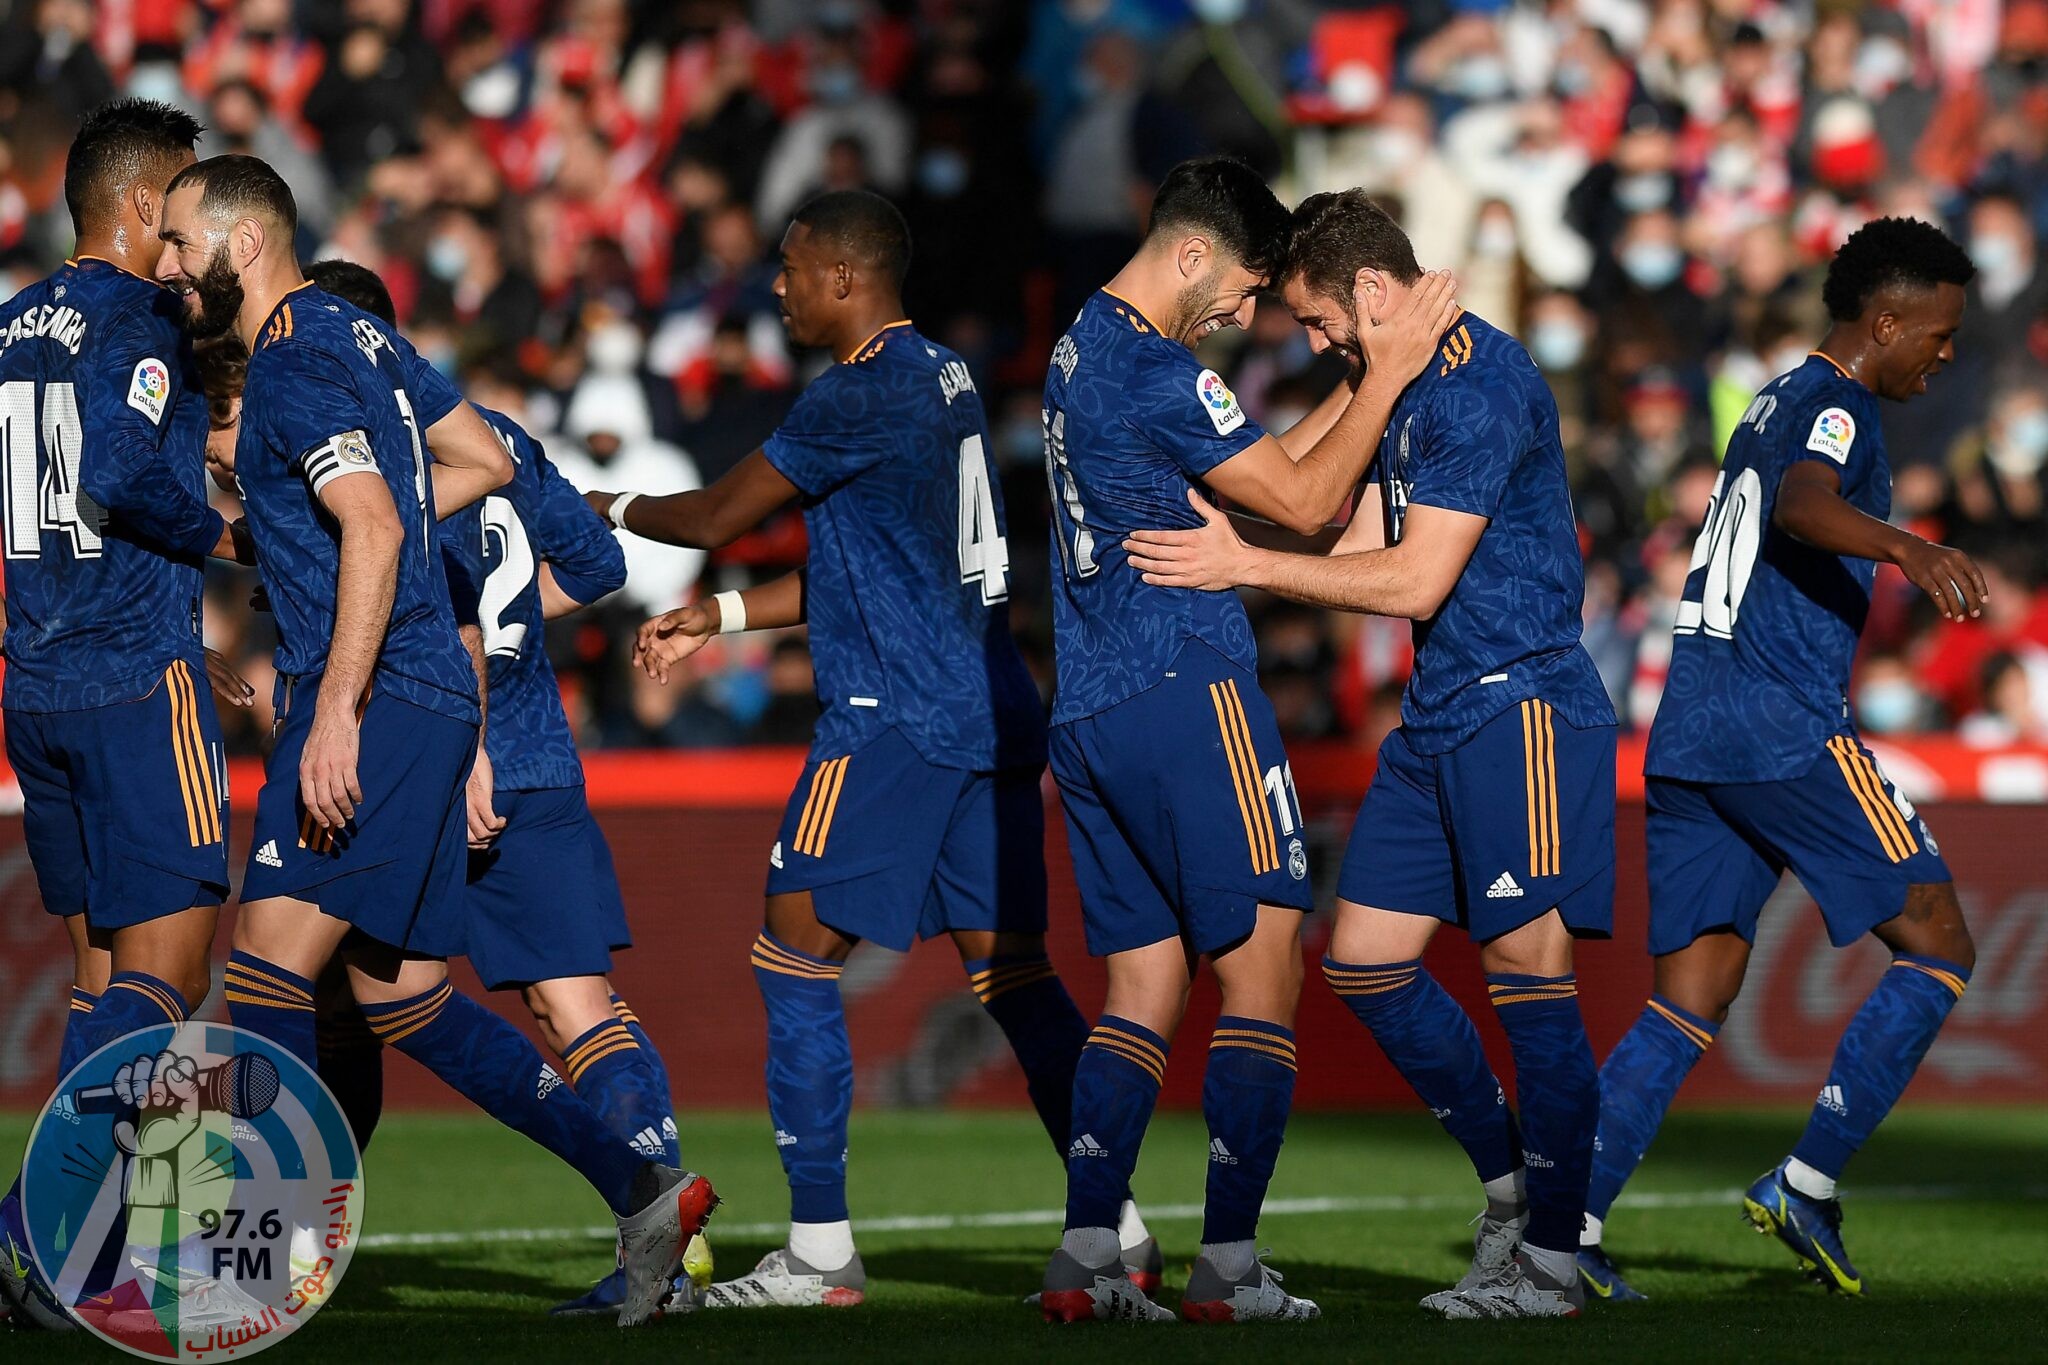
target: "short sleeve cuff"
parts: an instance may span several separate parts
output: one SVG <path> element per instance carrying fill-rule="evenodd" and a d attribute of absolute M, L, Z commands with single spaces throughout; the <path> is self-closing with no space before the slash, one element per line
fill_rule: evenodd
<path fill-rule="evenodd" d="M 767 461 L 806 496 L 816 496 L 820 490 L 820 482 L 806 464 L 801 446 L 777 434 L 770 437 L 763 445 L 762 452 Z"/>
<path fill-rule="evenodd" d="M 1497 513 L 1498 497 L 1485 502 L 1473 497 L 1460 495 L 1451 491 L 1420 493 L 1411 492 L 1406 500 L 1408 506 L 1423 506 L 1482 517 L 1491 520 Z"/>
<path fill-rule="evenodd" d="M 1258 442 L 1266 433 L 1255 424 L 1249 421 L 1228 436 L 1202 443 L 1193 450 L 1185 453 L 1180 461 L 1184 470 L 1198 478 L 1205 477 L 1216 468 Z"/>
<path fill-rule="evenodd" d="M 200 530 L 196 531 L 190 543 L 182 547 L 187 553 L 199 558 L 205 558 L 217 547 L 226 525 L 225 520 L 220 513 L 209 506 L 201 520 Z"/>
<path fill-rule="evenodd" d="M 559 563 L 551 560 L 547 565 L 557 587 L 565 594 L 579 604 L 588 605 L 618 588 L 620 583 L 595 576 L 580 574 L 567 569 Z"/>

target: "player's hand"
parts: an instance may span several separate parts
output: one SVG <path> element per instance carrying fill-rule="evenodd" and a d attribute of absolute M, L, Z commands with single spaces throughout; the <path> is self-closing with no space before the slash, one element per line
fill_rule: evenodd
<path fill-rule="evenodd" d="M 1981 615 L 1983 602 L 1988 598 L 1988 587 L 1982 573 L 1967 554 L 1953 548 L 1916 539 L 1898 554 L 1895 561 L 1908 580 L 1927 594 L 1944 617 L 1955 622 Z"/>
<path fill-rule="evenodd" d="M 1426 271 L 1400 303 L 1375 325 L 1361 327 L 1357 341 L 1366 371 L 1406 386 L 1437 358 L 1441 336 L 1458 315 L 1455 278 L 1447 270 Z M 1368 298 L 1360 288 L 1354 295 L 1355 316 L 1362 320 L 1368 316 Z"/>
<path fill-rule="evenodd" d="M 1157 586 L 1204 590 L 1227 590 L 1245 582 L 1251 553 L 1226 516 L 1191 489 L 1187 498 L 1205 524 L 1193 530 L 1146 530 L 1133 532 L 1122 542 L 1133 567 L 1138 570 L 1146 583 Z"/>
<path fill-rule="evenodd" d="M 657 682 L 666 685 L 671 669 L 697 652 L 720 629 L 715 605 L 694 604 L 665 613 L 643 623 L 635 640 L 633 658 L 636 665 Z"/>
<path fill-rule="evenodd" d="M 600 491 L 587 491 L 584 495 L 585 501 L 598 516 L 605 521 L 608 527 L 611 525 L 610 510 L 618 495 L 616 493 Z"/>
<path fill-rule="evenodd" d="M 316 704 L 316 715 L 301 754 L 299 769 L 302 805 L 325 830 L 340 830 L 352 819 L 363 796 L 358 779 L 359 731 L 353 708 Z"/>
<path fill-rule="evenodd" d="M 204 651 L 207 674 L 212 691 L 222 701 L 239 709 L 253 706 L 254 689 L 233 667 L 220 652 L 209 648 Z"/>
<path fill-rule="evenodd" d="M 140 1055 L 117 1069 L 110 1084 L 116 1100 L 139 1111 L 132 1120 L 124 1117 L 114 1128 L 116 1146 L 126 1154 L 150 1157 L 167 1155 L 197 1128 L 199 1122 L 198 1071 L 191 1058 L 165 1050 L 154 1056 Z"/>
<path fill-rule="evenodd" d="M 466 800 L 469 847 L 474 850 L 486 850 L 506 826 L 507 820 L 496 813 L 494 805 L 494 772 L 486 750 L 479 742 L 475 763 L 466 786 Z"/>
<path fill-rule="evenodd" d="M 246 517 L 240 517 L 226 525 L 231 538 L 234 561 L 245 566 L 254 566 L 258 563 L 256 546 Z"/>

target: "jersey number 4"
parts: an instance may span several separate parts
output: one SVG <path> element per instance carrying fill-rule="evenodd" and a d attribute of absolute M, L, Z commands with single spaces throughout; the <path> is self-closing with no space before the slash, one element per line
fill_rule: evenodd
<path fill-rule="evenodd" d="M 983 605 L 993 605 L 1007 599 L 1008 548 L 995 503 L 992 478 L 981 435 L 977 432 L 961 442 L 959 449 L 959 561 L 962 583 L 979 583 Z"/>
<path fill-rule="evenodd" d="M 4 475 L 5 556 L 10 559 L 39 559 L 43 530 L 66 531 L 75 558 L 96 558 L 101 554 L 104 513 L 78 492 L 83 433 L 75 389 L 71 383 L 51 383 L 43 387 L 40 424 L 37 419 L 36 383 L 27 379 L 0 384 L 0 475 Z M 48 452 L 47 468 L 39 473 L 38 449 Z"/>

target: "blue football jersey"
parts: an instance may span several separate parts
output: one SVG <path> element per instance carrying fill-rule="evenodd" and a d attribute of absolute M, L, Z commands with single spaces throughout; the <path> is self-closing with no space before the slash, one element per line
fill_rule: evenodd
<path fill-rule="evenodd" d="M 1053 708 L 1054 724 L 1093 715 L 1159 683 L 1188 638 L 1201 639 L 1244 669 L 1256 668 L 1255 639 L 1237 594 L 1150 586 L 1130 566 L 1121 542 L 1133 530 L 1199 526 L 1186 494 L 1214 468 L 1258 441 L 1264 432 L 1244 414 L 1227 385 L 1180 343 L 1162 335 L 1138 309 L 1104 290 L 1093 295 L 1055 348 L 1044 391 L 1043 421 L 1052 507 L 1055 636 L 1058 685 Z"/>
<path fill-rule="evenodd" d="M 881 330 L 848 362 L 833 365 L 810 384 L 763 449 L 767 460 L 800 490 L 808 537 L 806 612 L 822 714 L 813 746 L 818 754 L 845 755 L 893 726 L 931 763 L 981 770 L 1044 762 L 1044 718 L 1038 695 L 1008 630 L 1008 538 L 980 399 L 963 361 L 902 322 Z"/>
<path fill-rule="evenodd" d="M 308 283 L 286 294 L 260 329 L 248 365 L 235 469 L 278 630 L 277 670 L 290 679 L 323 671 L 334 624 L 341 531 L 316 496 L 329 480 L 365 472 L 379 474 L 389 489 L 404 529 L 393 608 L 372 685 L 413 704 L 474 723 L 478 714 L 475 674 L 458 636 L 434 522 L 424 431 L 431 421 L 415 403 L 407 381 L 414 366 L 408 343 L 386 324 Z"/>
<path fill-rule="evenodd" d="M 7 608 L 5 706 L 42 713 L 133 701 L 155 686 L 172 660 L 200 661 L 201 568 L 223 525 L 206 501 L 203 460 L 208 417 L 180 324 L 178 296 L 112 263 L 90 256 L 70 262 L 0 305 L 0 509 Z"/>
<path fill-rule="evenodd" d="M 1775 500 L 1786 471 L 1801 460 L 1822 461 L 1837 470 L 1841 496 L 1858 510 L 1883 520 L 1890 512 L 1891 480 L 1875 394 L 1817 353 L 1758 393 L 1734 430 L 1694 554 L 1678 614 L 1669 673 L 1647 747 L 1645 771 L 1650 775 L 1702 782 L 1760 782 L 1797 778 L 1822 755 L 1828 738 L 1849 731 L 1847 691 L 1855 648 L 1868 612 L 1876 565 L 1870 560 L 1838 556 L 1802 543 L 1773 525 Z"/>
<path fill-rule="evenodd" d="M 1415 657 L 1402 708 L 1406 741 L 1417 753 L 1435 755 L 1457 748 L 1502 710 L 1537 697 L 1581 729 L 1617 723 L 1610 700 L 1582 643 L 1583 568 L 1554 398 L 1520 342 L 1467 312 L 1445 333 L 1440 360 L 1407 387 L 1392 412 L 1371 470 L 1381 489 L 1389 544 L 1400 541 L 1408 507 L 1419 504 L 1489 518 L 1468 562 L 1436 615 L 1414 624 Z"/>
<path fill-rule="evenodd" d="M 538 577 L 540 564 L 547 563 L 558 586 L 577 601 L 588 604 L 625 584 L 625 558 L 612 530 L 550 462 L 539 444 L 508 416 L 477 407 L 515 462 L 513 482 L 439 524 L 458 621 L 474 620 L 481 628 L 488 667 L 488 717 L 484 738 L 498 790 L 537 790 L 581 785 L 584 776 L 555 675 L 544 648 L 545 621 Z"/>

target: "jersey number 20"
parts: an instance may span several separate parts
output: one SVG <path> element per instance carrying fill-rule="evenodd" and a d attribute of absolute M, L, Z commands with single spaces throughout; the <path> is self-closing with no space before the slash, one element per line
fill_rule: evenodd
<path fill-rule="evenodd" d="M 1760 478 L 1754 469 L 1744 469 L 1730 482 L 1725 468 L 1716 480 L 1705 521 L 1690 563 L 1687 589 L 1679 605 L 1674 628 L 1677 634 L 1705 633 L 1714 638 L 1731 638 L 1760 547 L 1763 494 Z"/>
<path fill-rule="evenodd" d="M 67 531 L 75 558 L 97 558 L 101 553 L 103 516 L 88 498 L 82 507 L 78 488 L 83 436 L 75 389 L 71 383 L 50 383 L 43 388 L 39 425 L 34 381 L 20 380 L 0 384 L 0 471 L 4 471 L 5 554 L 8 559 L 39 559 L 43 530 Z M 38 446 L 48 452 L 48 469 L 38 477 Z"/>

